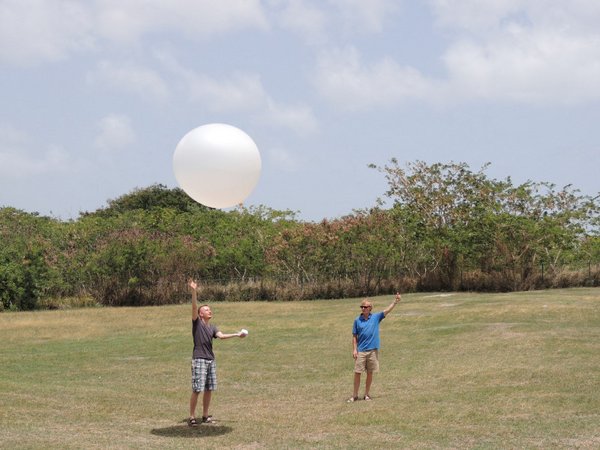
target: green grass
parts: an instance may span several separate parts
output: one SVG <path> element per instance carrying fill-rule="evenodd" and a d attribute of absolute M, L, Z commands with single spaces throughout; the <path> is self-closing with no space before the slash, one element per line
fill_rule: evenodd
<path fill-rule="evenodd" d="M 282 448 L 461 448 L 484 449 L 527 448 L 600 449 L 600 289 L 589 288 L 505 294 L 408 294 L 382 325 L 381 372 L 375 376 L 371 402 L 344 403 L 352 391 L 351 322 L 359 312 L 357 299 L 285 303 L 214 303 L 214 322 L 226 333 L 245 327 L 251 331 L 245 340 L 214 341 L 219 371 L 219 390 L 214 394 L 211 411 L 219 423 L 191 429 L 186 426 L 190 388 L 191 325 L 189 305 L 142 308 L 101 308 L 0 314 L 0 448 L 230 448 L 241 449 Z M 387 306 L 393 297 L 374 297 L 375 311 Z"/>

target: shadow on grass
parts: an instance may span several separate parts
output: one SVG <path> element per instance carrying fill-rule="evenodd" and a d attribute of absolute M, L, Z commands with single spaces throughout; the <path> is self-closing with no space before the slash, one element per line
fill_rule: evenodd
<path fill-rule="evenodd" d="M 150 431 L 154 435 L 165 437 L 181 437 L 194 438 L 203 437 L 220 436 L 231 432 L 233 429 L 229 426 L 213 424 L 200 424 L 196 427 L 187 426 L 187 420 L 184 424 L 161 428 L 155 428 Z"/>

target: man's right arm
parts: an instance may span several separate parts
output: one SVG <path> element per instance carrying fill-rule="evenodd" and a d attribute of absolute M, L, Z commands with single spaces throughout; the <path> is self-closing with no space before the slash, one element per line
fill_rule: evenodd
<path fill-rule="evenodd" d="M 356 360 L 358 356 L 357 340 L 357 335 L 355 334 L 353 334 L 353 358 Z"/>
<path fill-rule="evenodd" d="M 188 284 L 191 290 L 192 302 L 192 321 L 195 321 L 198 317 L 197 291 L 197 287 L 198 287 L 197 283 L 193 280 L 190 280 Z"/>

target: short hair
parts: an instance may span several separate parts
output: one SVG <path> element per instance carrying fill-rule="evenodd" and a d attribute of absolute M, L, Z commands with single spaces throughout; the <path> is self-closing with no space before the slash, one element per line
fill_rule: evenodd
<path fill-rule="evenodd" d="M 368 299 L 364 299 L 361 303 L 361 306 L 365 306 L 372 307 L 372 303 Z"/>

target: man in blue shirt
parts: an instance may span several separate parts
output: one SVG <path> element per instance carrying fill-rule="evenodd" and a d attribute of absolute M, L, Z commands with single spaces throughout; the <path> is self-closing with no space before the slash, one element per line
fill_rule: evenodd
<path fill-rule="evenodd" d="M 368 299 L 364 299 L 361 303 L 361 314 L 354 320 L 353 327 L 353 358 L 355 359 L 354 376 L 354 386 L 353 395 L 347 402 L 352 402 L 358 400 L 358 394 L 360 383 L 362 373 L 367 373 L 364 400 L 371 400 L 369 393 L 373 378 L 373 373 L 379 371 L 378 351 L 380 347 L 379 330 L 379 324 L 392 310 L 401 299 L 401 295 L 397 293 L 393 302 L 385 309 L 381 312 L 371 313 L 372 308 L 372 304 Z"/>

